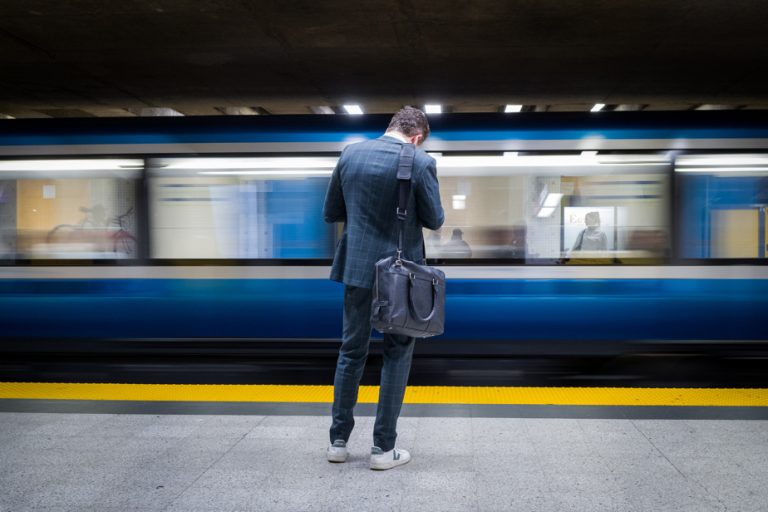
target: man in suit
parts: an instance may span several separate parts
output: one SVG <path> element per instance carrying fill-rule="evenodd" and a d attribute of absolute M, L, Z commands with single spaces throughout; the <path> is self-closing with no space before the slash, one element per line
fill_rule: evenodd
<path fill-rule="evenodd" d="M 405 107 L 394 115 L 385 134 L 377 139 L 353 144 L 345 148 L 332 174 L 323 210 L 325 222 L 344 222 L 343 235 L 337 247 L 330 278 L 344 283 L 343 343 L 340 349 L 334 381 L 334 400 L 327 458 L 332 462 L 344 462 L 348 456 L 346 445 L 354 425 L 353 409 L 357 401 L 358 389 L 367 356 L 371 331 L 371 305 L 375 263 L 380 259 L 394 254 L 397 247 L 396 211 L 398 192 L 396 176 L 400 153 L 404 144 L 420 146 L 429 135 L 429 125 L 425 114 L 417 108 Z M 415 339 L 411 337 L 385 334 L 383 341 L 383 364 L 371 455 L 371 469 L 389 469 L 410 461 L 410 454 L 405 450 L 395 448 L 396 429 L 410 369 Z M 438 229 L 444 222 L 434 159 L 418 148 L 414 156 L 411 190 L 404 229 L 404 258 L 419 262 L 424 260 L 422 228 Z"/>

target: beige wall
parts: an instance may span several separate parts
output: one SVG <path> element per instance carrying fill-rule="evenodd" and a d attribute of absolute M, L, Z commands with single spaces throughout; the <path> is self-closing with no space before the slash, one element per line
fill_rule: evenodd
<path fill-rule="evenodd" d="M 713 210 L 711 221 L 711 253 L 714 258 L 755 258 L 759 256 L 759 209 L 743 209 L 741 210 Z"/>
<path fill-rule="evenodd" d="M 27 230 L 34 231 L 40 230 L 47 231 L 60 224 L 78 224 L 86 215 L 78 210 L 82 206 L 91 208 L 91 193 L 90 180 L 84 179 L 71 179 L 69 180 L 19 180 L 17 184 L 17 229 L 21 231 Z M 43 197 L 43 189 L 44 185 L 55 186 L 55 198 L 49 199 Z"/>
<path fill-rule="evenodd" d="M 482 228 L 525 224 L 525 210 L 524 206 L 525 176 L 513 176 L 511 177 L 444 177 L 440 179 L 440 189 L 441 201 L 445 211 L 446 219 L 441 231 L 443 243 L 450 240 L 452 229 L 458 227 L 464 231 L 464 238 L 470 245 L 483 243 Z M 453 195 L 466 195 L 465 210 L 453 209 Z"/>

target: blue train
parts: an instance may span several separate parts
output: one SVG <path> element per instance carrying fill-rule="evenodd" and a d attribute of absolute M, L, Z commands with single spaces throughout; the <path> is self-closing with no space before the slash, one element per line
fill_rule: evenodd
<path fill-rule="evenodd" d="M 446 334 L 427 342 L 434 350 L 452 352 L 485 345 L 502 352 L 523 344 L 579 347 L 591 343 L 653 342 L 658 343 L 765 342 L 768 338 L 768 269 L 765 265 L 768 197 L 768 119 L 760 112 L 609 112 L 578 114 L 444 114 L 431 117 L 432 135 L 424 148 L 436 158 L 446 221 L 440 232 L 425 232 L 428 258 L 448 275 Z M 327 279 L 339 228 L 322 222 L 320 211 L 329 177 L 341 148 L 352 142 L 380 135 L 389 116 L 327 116 L 0 120 L 0 345 L 57 340 L 65 352 L 67 340 L 89 340 L 93 343 L 204 340 L 213 346 L 231 339 L 257 344 L 316 340 L 337 341 L 341 335 L 342 286 Z"/>

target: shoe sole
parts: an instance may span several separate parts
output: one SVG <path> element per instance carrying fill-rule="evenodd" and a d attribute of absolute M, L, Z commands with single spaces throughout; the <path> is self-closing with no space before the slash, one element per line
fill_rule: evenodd
<path fill-rule="evenodd" d="M 404 465 L 410 462 L 410 457 L 409 459 L 403 462 L 401 462 L 383 465 L 375 465 L 371 464 L 370 469 L 376 471 L 382 471 L 392 469 L 396 467 Z"/>
<path fill-rule="evenodd" d="M 336 463 L 341 463 L 346 462 L 348 456 L 344 456 L 327 454 L 327 459 L 329 462 Z"/>

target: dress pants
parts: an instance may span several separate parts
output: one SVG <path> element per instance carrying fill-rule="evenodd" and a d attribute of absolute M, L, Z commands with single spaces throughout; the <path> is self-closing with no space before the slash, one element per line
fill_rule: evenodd
<path fill-rule="evenodd" d="M 372 289 L 345 286 L 343 325 L 343 341 L 338 358 L 334 382 L 334 402 L 332 412 L 332 425 L 330 431 L 330 442 L 339 439 L 347 441 L 354 426 L 353 409 L 357 402 L 359 385 L 363 372 L 368 353 L 371 330 L 370 316 L 371 312 Z M 412 360 L 415 338 L 397 335 L 384 335 L 383 344 L 383 361 L 378 405 L 373 433 L 373 444 L 384 451 L 388 451 L 394 448 L 397 435 L 396 426 L 401 409 Z"/>

